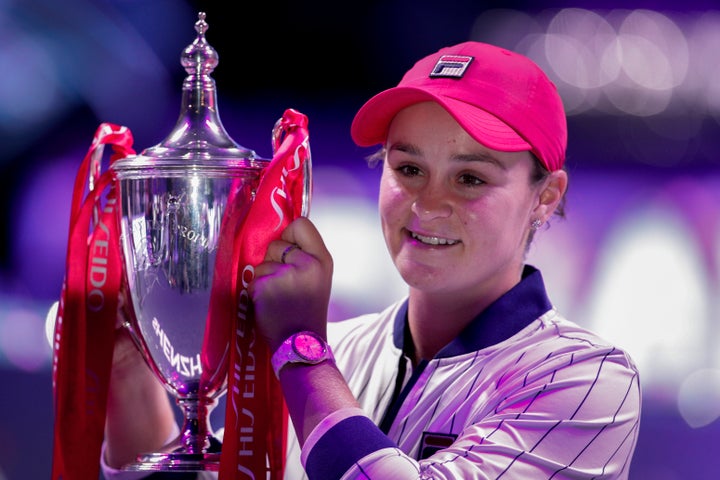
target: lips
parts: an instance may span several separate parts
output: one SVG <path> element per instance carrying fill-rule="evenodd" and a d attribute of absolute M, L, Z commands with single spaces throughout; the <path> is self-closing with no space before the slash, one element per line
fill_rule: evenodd
<path fill-rule="evenodd" d="M 458 240 L 450 239 L 441 237 L 433 236 L 428 236 L 419 234 L 415 232 L 410 231 L 410 237 L 422 243 L 427 245 L 438 246 L 452 246 L 461 242 Z"/>

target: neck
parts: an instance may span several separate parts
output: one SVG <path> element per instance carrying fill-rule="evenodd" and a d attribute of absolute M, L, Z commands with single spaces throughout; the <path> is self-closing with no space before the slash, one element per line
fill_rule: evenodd
<path fill-rule="evenodd" d="M 440 350 L 457 336 L 489 303 L 480 302 L 476 299 L 471 302 L 458 301 L 457 296 L 446 300 L 447 295 L 441 295 L 437 297 L 420 292 L 411 290 L 409 297 L 408 310 L 408 322 L 414 346 L 414 362 L 416 363 L 423 359 L 432 359 Z"/>
<path fill-rule="evenodd" d="M 410 288 L 408 304 L 408 322 L 414 346 L 414 359 L 416 363 L 423 359 L 431 359 L 445 346 L 458 336 L 461 332 L 472 320 L 492 303 L 518 283 L 521 278 L 521 270 L 506 282 L 494 281 L 494 288 L 483 287 L 467 290 L 463 293 L 445 291 L 441 292 L 429 292 Z"/>

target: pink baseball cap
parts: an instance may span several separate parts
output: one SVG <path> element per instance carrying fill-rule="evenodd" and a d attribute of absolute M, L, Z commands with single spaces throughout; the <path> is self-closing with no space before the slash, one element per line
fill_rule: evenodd
<path fill-rule="evenodd" d="M 550 172 L 563 167 L 567 142 L 567 123 L 562 101 L 555 86 L 538 66 L 527 57 L 489 44 L 470 41 L 442 49 L 418 61 L 403 77 L 399 84 L 374 96 L 359 109 L 351 125 L 351 136 L 358 146 L 370 146 L 385 142 L 390 123 L 398 112 L 404 108 L 425 101 L 434 101 L 443 106 L 474 139 L 489 148 L 501 151 L 532 151 Z"/>

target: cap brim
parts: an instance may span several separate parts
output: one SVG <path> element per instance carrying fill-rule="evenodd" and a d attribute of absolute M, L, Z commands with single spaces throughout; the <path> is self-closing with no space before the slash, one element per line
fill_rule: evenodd
<path fill-rule="evenodd" d="M 475 140 L 489 148 L 500 151 L 518 151 L 531 150 L 532 146 L 513 129 L 495 116 L 477 106 L 455 99 L 431 93 L 423 89 L 415 87 L 395 87 L 377 94 L 363 105 L 354 117 L 351 127 L 351 136 L 356 144 L 364 147 L 385 143 L 389 126 L 396 114 L 404 108 L 425 101 L 434 101 L 441 105 Z"/>

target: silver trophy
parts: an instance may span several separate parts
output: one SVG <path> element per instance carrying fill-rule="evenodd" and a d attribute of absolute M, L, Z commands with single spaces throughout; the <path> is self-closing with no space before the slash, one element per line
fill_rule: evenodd
<path fill-rule="evenodd" d="M 142 454 L 124 469 L 154 471 L 218 471 L 222 444 L 214 435 L 209 420 L 210 413 L 227 389 L 229 339 L 210 330 L 207 320 L 212 294 L 229 295 L 215 280 L 231 259 L 223 239 L 243 218 L 252 202 L 263 170 L 270 162 L 234 142 L 228 135 L 219 118 L 216 102 L 215 81 L 209 76 L 219 62 L 217 54 L 204 37 L 208 27 L 203 12 L 194 26 L 198 37 L 182 52 L 181 63 L 188 74 L 183 83 L 181 113 L 175 128 L 163 142 L 140 153 L 114 162 L 111 167 L 117 181 L 121 218 L 122 246 L 131 314 L 130 331 L 151 369 L 176 400 L 185 420 L 179 437 L 160 451 Z M 310 164 L 305 163 L 304 215 L 309 205 Z M 272 138 L 281 134 L 277 124 Z"/>

